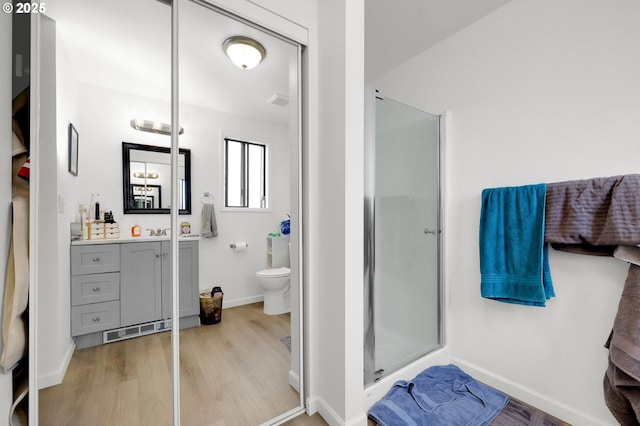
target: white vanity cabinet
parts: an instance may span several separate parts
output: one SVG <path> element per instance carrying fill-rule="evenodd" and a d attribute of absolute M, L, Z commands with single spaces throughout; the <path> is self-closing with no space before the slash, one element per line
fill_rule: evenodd
<path fill-rule="evenodd" d="M 92 244 L 84 243 L 71 246 L 71 333 L 78 347 L 87 347 L 103 343 L 102 331 L 120 329 L 107 334 L 115 340 L 132 337 L 167 328 L 166 323 L 158 326 L 152 323 L 171 318 L 172 303 L 170 241 L 166 240 L 146 241 L 124 241 Z M 199 325 L 198 240 L 179 241 L 179 289 L 181 328 Z"/>

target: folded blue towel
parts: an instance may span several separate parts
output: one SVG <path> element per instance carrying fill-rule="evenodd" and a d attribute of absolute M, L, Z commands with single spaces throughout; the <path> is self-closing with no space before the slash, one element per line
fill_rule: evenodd
<path fill-rule="evenodd" d="M 410 381 L 398 381 L 384 397 L 373 405 L 369 411 L 369 416 L 381 426 L 416 425 L 447 425 L 456 426 L 469 425 L 478 426 L 489 425 L 507 404 L 509 400 L 507 396 L 496 390 L 478 382 L 455 365 L 429 367 Z"/>
<path fill-rule="evenodd" d="M 483 190 L 479 240 L 480 248 L 481 296 L 509 303 L 538 306 L 545 306 L 545 301 L 555 295 L 553 288 L 548 261 L 548 248 L 544 241 L 546 184 L 488 189 Z"/>

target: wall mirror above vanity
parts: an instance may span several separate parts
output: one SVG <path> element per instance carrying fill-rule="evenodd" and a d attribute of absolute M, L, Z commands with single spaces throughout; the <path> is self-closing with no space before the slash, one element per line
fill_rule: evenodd
<path fill-rule="evenodd" d="M 170 214 L 171 182 L 170 148 L 122 142 L 123 197 L 124 214 Z M 182 148 L 179 151 L 179 163 L 178 167 L 180 214 L 191 214 L 191 169 L 190 150 Z"/>

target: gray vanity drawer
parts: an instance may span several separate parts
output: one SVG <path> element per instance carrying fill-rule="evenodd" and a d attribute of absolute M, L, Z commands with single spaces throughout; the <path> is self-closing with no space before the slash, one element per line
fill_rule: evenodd
<path fill-rule="evenodd" d="M 71 246 L 71 275 L 77 275 L 110 272 L 118 272 L 120 269 L 120 255 L 119 244 L 98 244 L 87 246 Z"/>
<path fill-rule="evenodd" d="M 120 301 L 111 301 L 72 307 L 71 312 L 71 332 L 72 336 L 76 336 L 116 328 L 120 326 Z"/>
<path fill-rule="evenodd" d="M 110 273 L 83 275 L 72 276 L 71 283 L 71 298 L 72 306 L 76 306 L 115 300 L 119 300 L 120 292 L 120 275 L 118 272 Z"/>

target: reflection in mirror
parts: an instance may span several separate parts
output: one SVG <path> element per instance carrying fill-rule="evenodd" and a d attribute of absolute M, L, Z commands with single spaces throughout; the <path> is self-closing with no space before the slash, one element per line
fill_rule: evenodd
<path fill-rule="evenodd" d="M 79 151 L 80 175 L 68 175 L 66 167 L 53 173 L 52 212 L 63 194 L 68 211 L 56 215 L 61 235 L 55 256 L 40 256 L 41 273 L 53 271 L 37 290 L 37 331 L 37 359 L 40 425 L 81 424 L 119 425 L 124 424 L 171 425 L 172 407 L 171 335 L 166 332 L 171 287 L 166 240 L 126 238 L 131 225 L 155 226 L 168 221 L 168 215 L 137 217 L 128 213 L 166 212 L 171 196 L 163 183 L 163 162 L 148 156 L 167 155 L 168 149 L 128 149 L 121 182 L 111 171 L 123 161 L 122 141 L 161 146 L 168 142 L 165 135 L 138 132 L 128 124 L 133 116 L 167 123 L 170 106 L 170 7 L 157 0 L 57 0 L 46 8 L 55 22 L 55 67 L 40 72 L 56 78 L 56 120 L 60 129 L 76 123 L 83 141 Z M 299 169 L 298 46 L 205 7 L 206 1 L 181 1 L 180 28 L 190 29 L 180 33 L 180 122 L 189 129 L 179 140 L 199 155 L 193 157 L 196 175 L 191 186 L 190 152 L 185 150 L 182 210 L 196 212 L 188 219 L 198 229 L 203 201 L 191 206 L 190 195 L 210 193 L 219 211 L 223 202 L 222 141 L 224 136 L 269 144 L 269 185 L 273 190 L 268 207 L 257 213 L 223 211 L 217 217 L 222 239 L 200 241 L 194 237 L 181 240 L 179 256 L 181 409 L 182 424 L 257 424 L 303 406 L 302 335 L 300 296 L 298 183 Z M 92 193 L 100 193 L 100 205 L 113 210 L 122 230 L 121 241 L 69 243 L 69 227 L 76 205 L 87 203 Z M 268 316 L 263 309 L 264 294 L 255 273 L 277 264 L 267 259 L 275 257 L 290 261 L 290 312 Z M 254 70 L 239 70 L 224 54 L 221 43 L 234 33 L 260 40 L 268 54 Z M 116 326 L 105 336 L 94 328 L 80 339 L 70 333 L 71 313 L 83 313 L 87 307 L 110 307 Z M 220 324 L 199 326 L 199 294 L 215 285 L 224 288 L 224 313 Z M 70 304 L 72 281 L 86 279 L 105 280 L 113 291 L 94 303 Z M 70 252 L 91 260 L 102 256 L 82 256 L 93 245 L 114 255 L 105 272 L 77 273 L 70 271 Z M 292 221 L 290 244 L 277 244 L 281 257 L 269 252 L 277 237 L 269 237 L 290 212 Z M 251 249 L 237 253 L 230 249 L 226 238 L 239 233 Z M 193 324 L 182 315 L 182 304 L 191 301 L 192 312 Z M 266 103 L 276 93 L 284 93 L 291 103 Z M 58 152 L 63 152 L 69 141 L 58 138 Z M 152 323 L 154 332 L 135 336 L 136 327 L 142 334 Z M 190 258 L 182 247 L 196 246 Z M 93 293 L 95 285 L 77 286 Z M 217 48 L 204 49 L 205 39 Z M 93 328 L 93 316 L 84 315 Z"/>
<path fill-rule="evenodd" d="M 170 213 L 171 169 L 169 148 L 122 142 L 123 191 L 124 214 L 138 213 Z M 180 214 L 191 214 L 191 195 L 190 150 L 180 148 L 178 170 L 179 188 L 179 208 Z"/>
<path fill-rule="evenodd" d="M 218 210 L 217 223 L 221 235 L 240 235 L 250 249 L 240 251 L 230 250 L 227 241 L 201 239 L 199 272 L 200 290 L 205 295 L 218 285 L 224 293 L 220 323 L 180 330 L 180 396 L 182 424 L 194 425 L 203 424 L 256 425 L 303 407 L 300 343 L 299 266 L 297 262 L 299 242 L 297 200 L 298 158 L 297 45 L 274 34 L 228 16 L 204 1 L 182 1 L 179 27 L 190 29 L 180 33 L 179 123 L 189 130 L 180 138 L 198 154 L 193 159 L 199 165 L 194 190 L 197 195 L 207 192 Z M 234 36 L 253 39 L 265 48 L 266 56 L 254 69 L 238 68 L 222 50 L 226 40 Z M 238 155 L 235 176 L 224 168 L 225 140 L 248 142 L 236 147 L 247 155 Z M 275 236 L 275 232 L 290 213 L 294 224 L 290 235 Z M 270 273 L 269 269 L 286 271 L 271 283 L 258 278 Z M 235 189 L 236 203 L 225 204 L 225 189 Z M 265 297 L 265 288 L 276 285 L 272 299 Z M 273 103 L 274 94 L 289 101 Z M 268 208 L 261 208 L 261 198 L 266 195 Z M 249 146 L 260 147 L 256 156 Z M 235 178 L 236 185 L 228 181 Z"/>
<path fill-rule="evenodd" d="M 162 201 L 161 194 L 161 185 L 151 185 L 143 184 L 141 185 L 131 184 L 130 189 L 132 192 L 135 209 L 156 209 L 160 207 Z"/>

